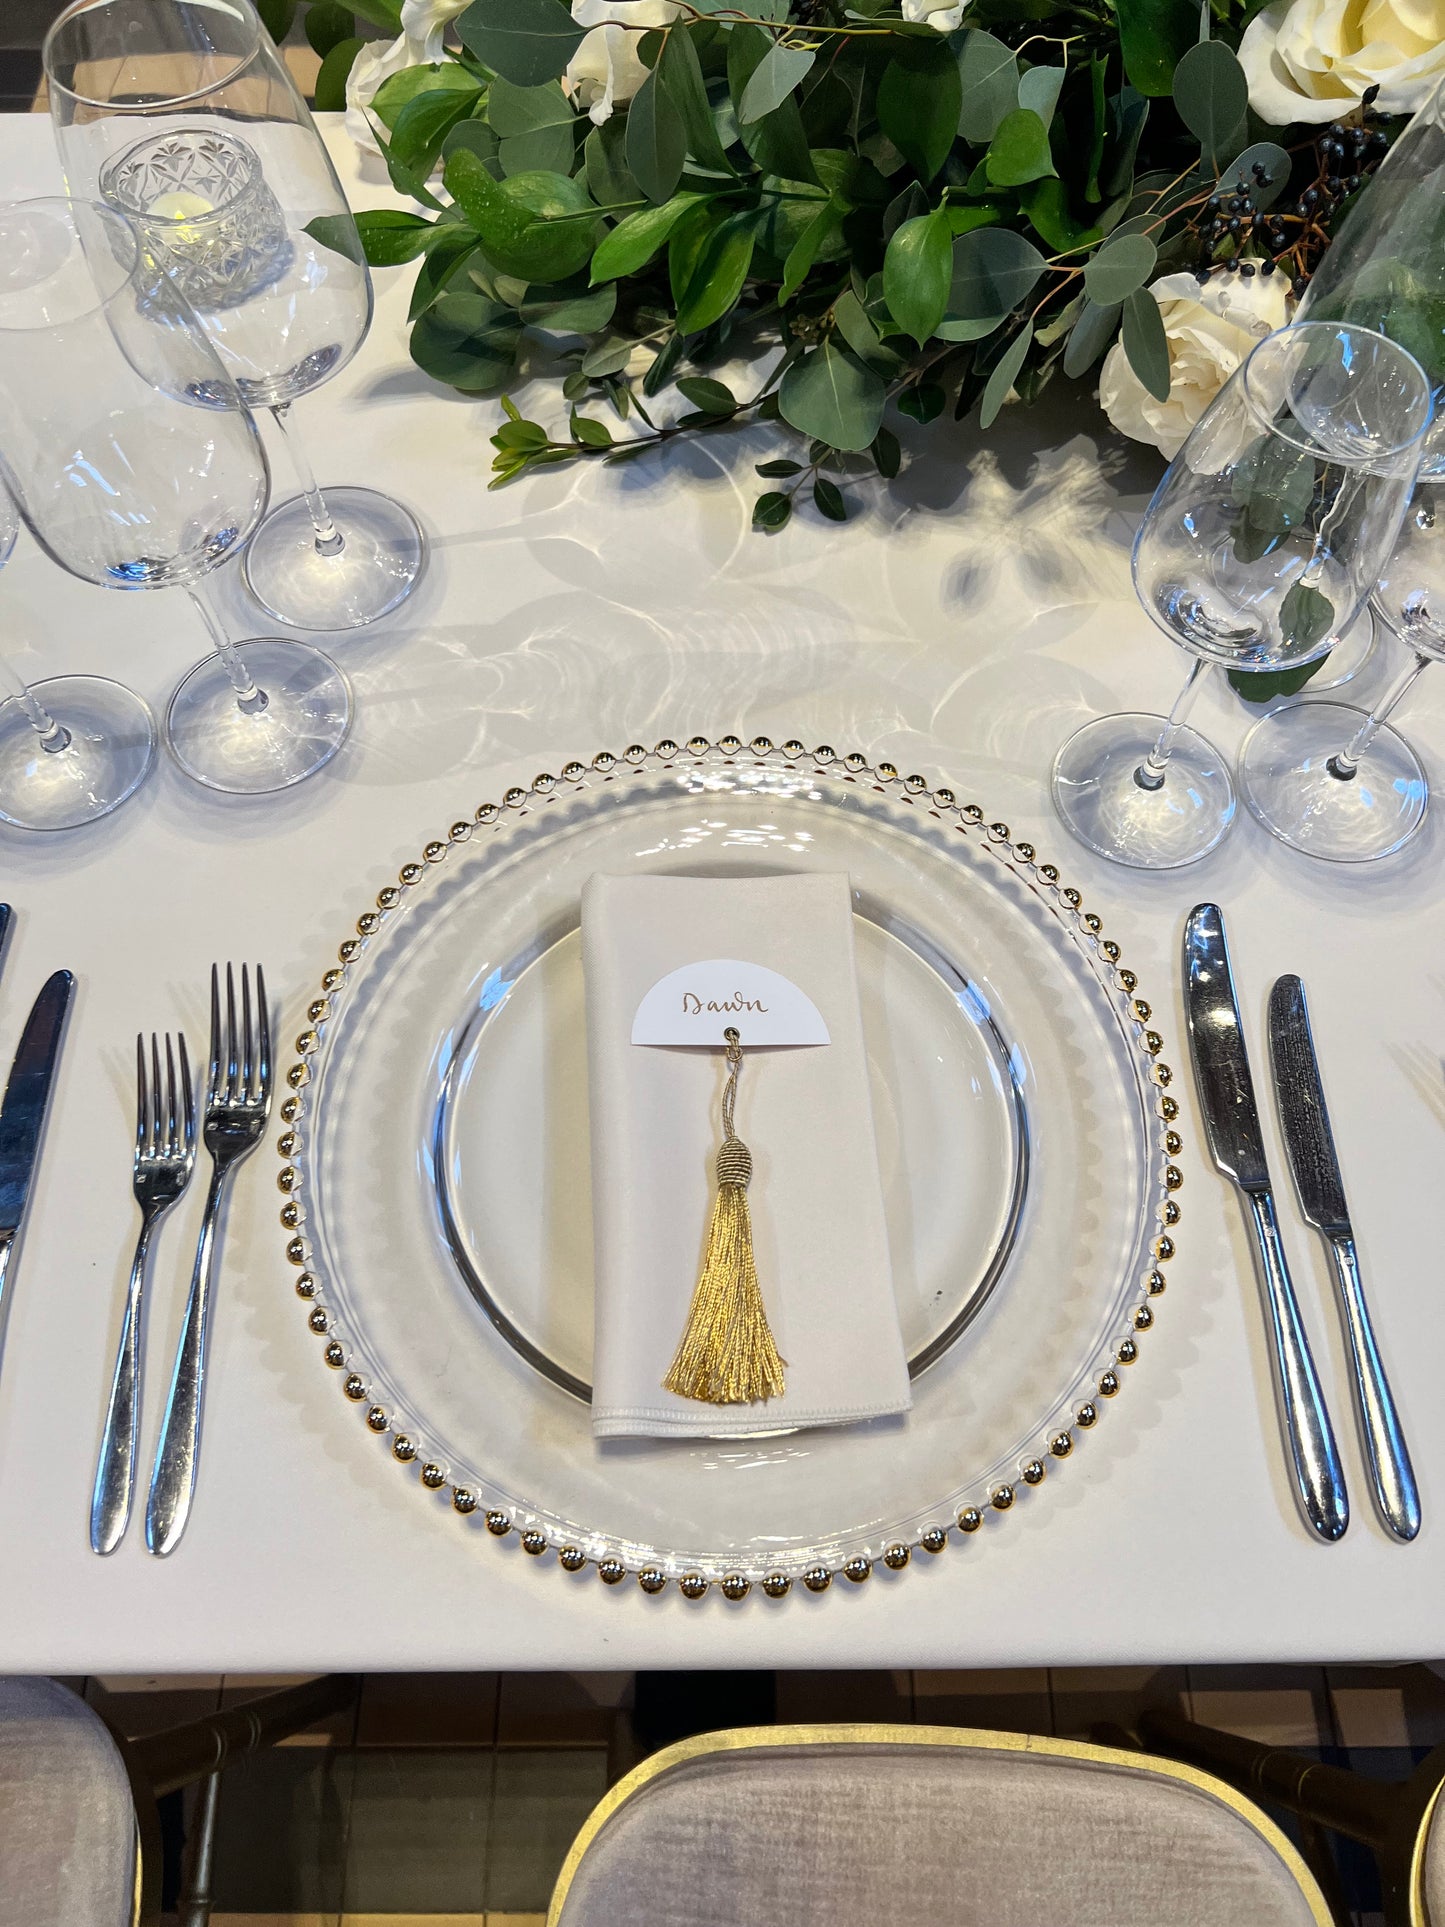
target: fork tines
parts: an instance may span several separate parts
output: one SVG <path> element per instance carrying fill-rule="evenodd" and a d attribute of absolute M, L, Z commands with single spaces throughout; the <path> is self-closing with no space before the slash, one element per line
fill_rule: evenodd
<path fill-rule="evenodd" d="M 151 1033 L 149 1077 L 144 1036 L 137 1034 L 137 1109 L 136 1158 L 180 1157 L 194 1140 L 195 1132 L 193 1085 L 184 1034 L 177 1033 L 180 1067 L 181 1108 L 178 1112 L 175 1052 L 169 1031 L 164 1036 L 166 1068 L 163 1107 L 159 1040 L 156 1033 Z"/>
<path fill-rule="evenodd" d="M 234 966 L 228 962 L 225 967 L 224 1029 L 219 966 L 213 964 L 211 975 L 211 1036 L 207 1107 L 228 1104 L 265 1104 L 269 1099 L 271 1083 L 271 1057 L 268 1008 L 263 970 L 259 964 L 255 967 L 255 1004 L 254 1023 L 250 967 L 240 965 L 240 1023 L 238 1017 Z"/>

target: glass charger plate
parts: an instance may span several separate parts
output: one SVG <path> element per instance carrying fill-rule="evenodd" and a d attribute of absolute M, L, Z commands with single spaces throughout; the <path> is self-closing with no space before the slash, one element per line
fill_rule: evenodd
<path fill-rule="evenodd" d="M 282 1116 L 287 1249 L 328 1366 L 396 1459 L 470 1521 L 612 1583 L 634 1573 L 645 1591 L 785 1593 L 796 1578 L 821 1591 L 839 1570 L 855 1580 L 1007 1510 L 1092 1427 L 1136 1351 L 1172 1247 L 1178 1144 L 1159 1040 L 1117 947 L 1052 870 L 976 807 L 860 757 L 726 738 L 572 763 L 452 827 L 360 917 L 310 1010 Z M 906 1418 L 742 1439 L 593 1441 L 586 1398 L 591 1309 L 586 1080 L 577 925 L 581 885 L 596 870 L 722 874 L 843 870 L 854 887 L 860 981 L 890 1241 L 915 1402 Z"/>

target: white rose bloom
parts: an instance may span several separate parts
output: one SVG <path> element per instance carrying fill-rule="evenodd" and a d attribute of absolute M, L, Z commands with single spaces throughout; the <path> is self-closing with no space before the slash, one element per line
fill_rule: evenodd
<path fill-rule="evenodd" d="M 1366 89 L 1378 84 L 1377 107 L 1386 114 L 1413 113 L 1424 105 L 1445 73 L 1445 0 L 1275 0 L 1248 24 L 1238 51 L 1249 84 L 1249 104 L 1259 116 L 1277 128 L 1295 122 L 1327 122 L 1358 107 Z"/>
<path fill-rule="evenodd" d="M 969 0 L 903 0 L 903 16 L 906 22 L 913 24 L 927 23 L 940 33 L 948 33 L 960 27 Z"/>
<path fill-rule="evenodd" d="M 571 15 L 578 25 L 589 29 L 566 69 L 564 83 L 575 104 L 586 111 L 598 126 L 611 117 L 614 107 L 632 99 L 647 78 L 648 70 L 641 62 L 637 50 L 642 30 L 667 26 L 678 16 L 678 0 L 572 0 Z"/>
<path fill-rule="evenodd" d="M 377 125 L 369 111 L 371 102 L 385 79 L 411 66 L 440 63 L 444 56 L 445 27 L 468 7 L 472 0 L 405 0 L 401 10 L 403 33 L 391 43 L 367 43 L 359 52 L 347 79 L 345 128 L 357 146 L 374 153 L 379 152 L 376 139 Z"/>
<path fill-rule="evenodd" d="M 1155 445 L 1171 460 L 1213 399 L 1259 340 L 1286 324 L 1288 317 L 1287 287 L 1283 275 L 1245 277 L 1218 270 L 1203 286 L 1189 272 L 1162 276 L 1149 290 L 1159 304 L 1169 351 L 1171 379 L 1169 398 L 1161 402 L 1148 392 L 1130 366 L 1121 341 L 1115 343 L 1104 360 L 1099 383 L 1100 405 L 1115 428 L 1132 439 Z"/>

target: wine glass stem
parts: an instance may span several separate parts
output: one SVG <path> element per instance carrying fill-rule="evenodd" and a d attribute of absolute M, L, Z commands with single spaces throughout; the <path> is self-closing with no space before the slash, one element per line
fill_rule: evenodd
<path fill-rule="evenodd" d="M 316 554 L 328 558 L 340 555 L 345 545 L 343 535 L 335 526 L 309 460 L 291 419 L 292 404 L 288 402 L 272 406 L 271 413 L 287 445 L 314 525 Z"/>
<path fill-rule="evenodd" d="M 1164 785 L 1168 757 L 1197 695 L 1201 682 L 1211 665 L 1203 657 L 1196 657 L 1184 685 L 1174 703 L 1157 740 L 1143 763 L 1135 771 L 1134 780 L 1140 788 L 1155 792 Z"/>
<path fill-rule="evenodd" d="M 38 738 L 42 749 L 49 754 L 57 754 L 70 747 L 71 733 L 52 718 L 44 706 L 18 675 L 4 656 L 0 654 L 0 700 L 13 699 L 19 702 L 27 719 Z"/>
<path fill-rule="evenodd" d="M 1331 775 L 1341 780 L 1352 780 L 1357 773 L 1360 760 L 1367 751 L 1378 731 L 1433 659 L 1423 654 L 1417 654 L 1414 660 L 1366 717 L 1345 749 L 1328 759 L 1326 767 Z"/>
<path fill-rule="evenodd" d="M 254 681 L 237 649 L 228 636 L 218 616 L 197 585 L 187 585 L 187 592 L 203 623 L 236 693 L 239 709 L 248 716 L 262 713 L 268 705 L 268 696 Z"/>

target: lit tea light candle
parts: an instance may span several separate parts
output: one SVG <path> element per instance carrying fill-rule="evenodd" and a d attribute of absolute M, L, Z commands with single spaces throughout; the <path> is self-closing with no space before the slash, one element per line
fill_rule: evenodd
<path fill-rule="evenodd" d="M 211 214 L 215 211 L 214 204 L 201 195 L 188 190 L 176 189 L 161 194 L 151 201 L 147 210 L 149 216 L 160 219 L 183 221 Z"/>

